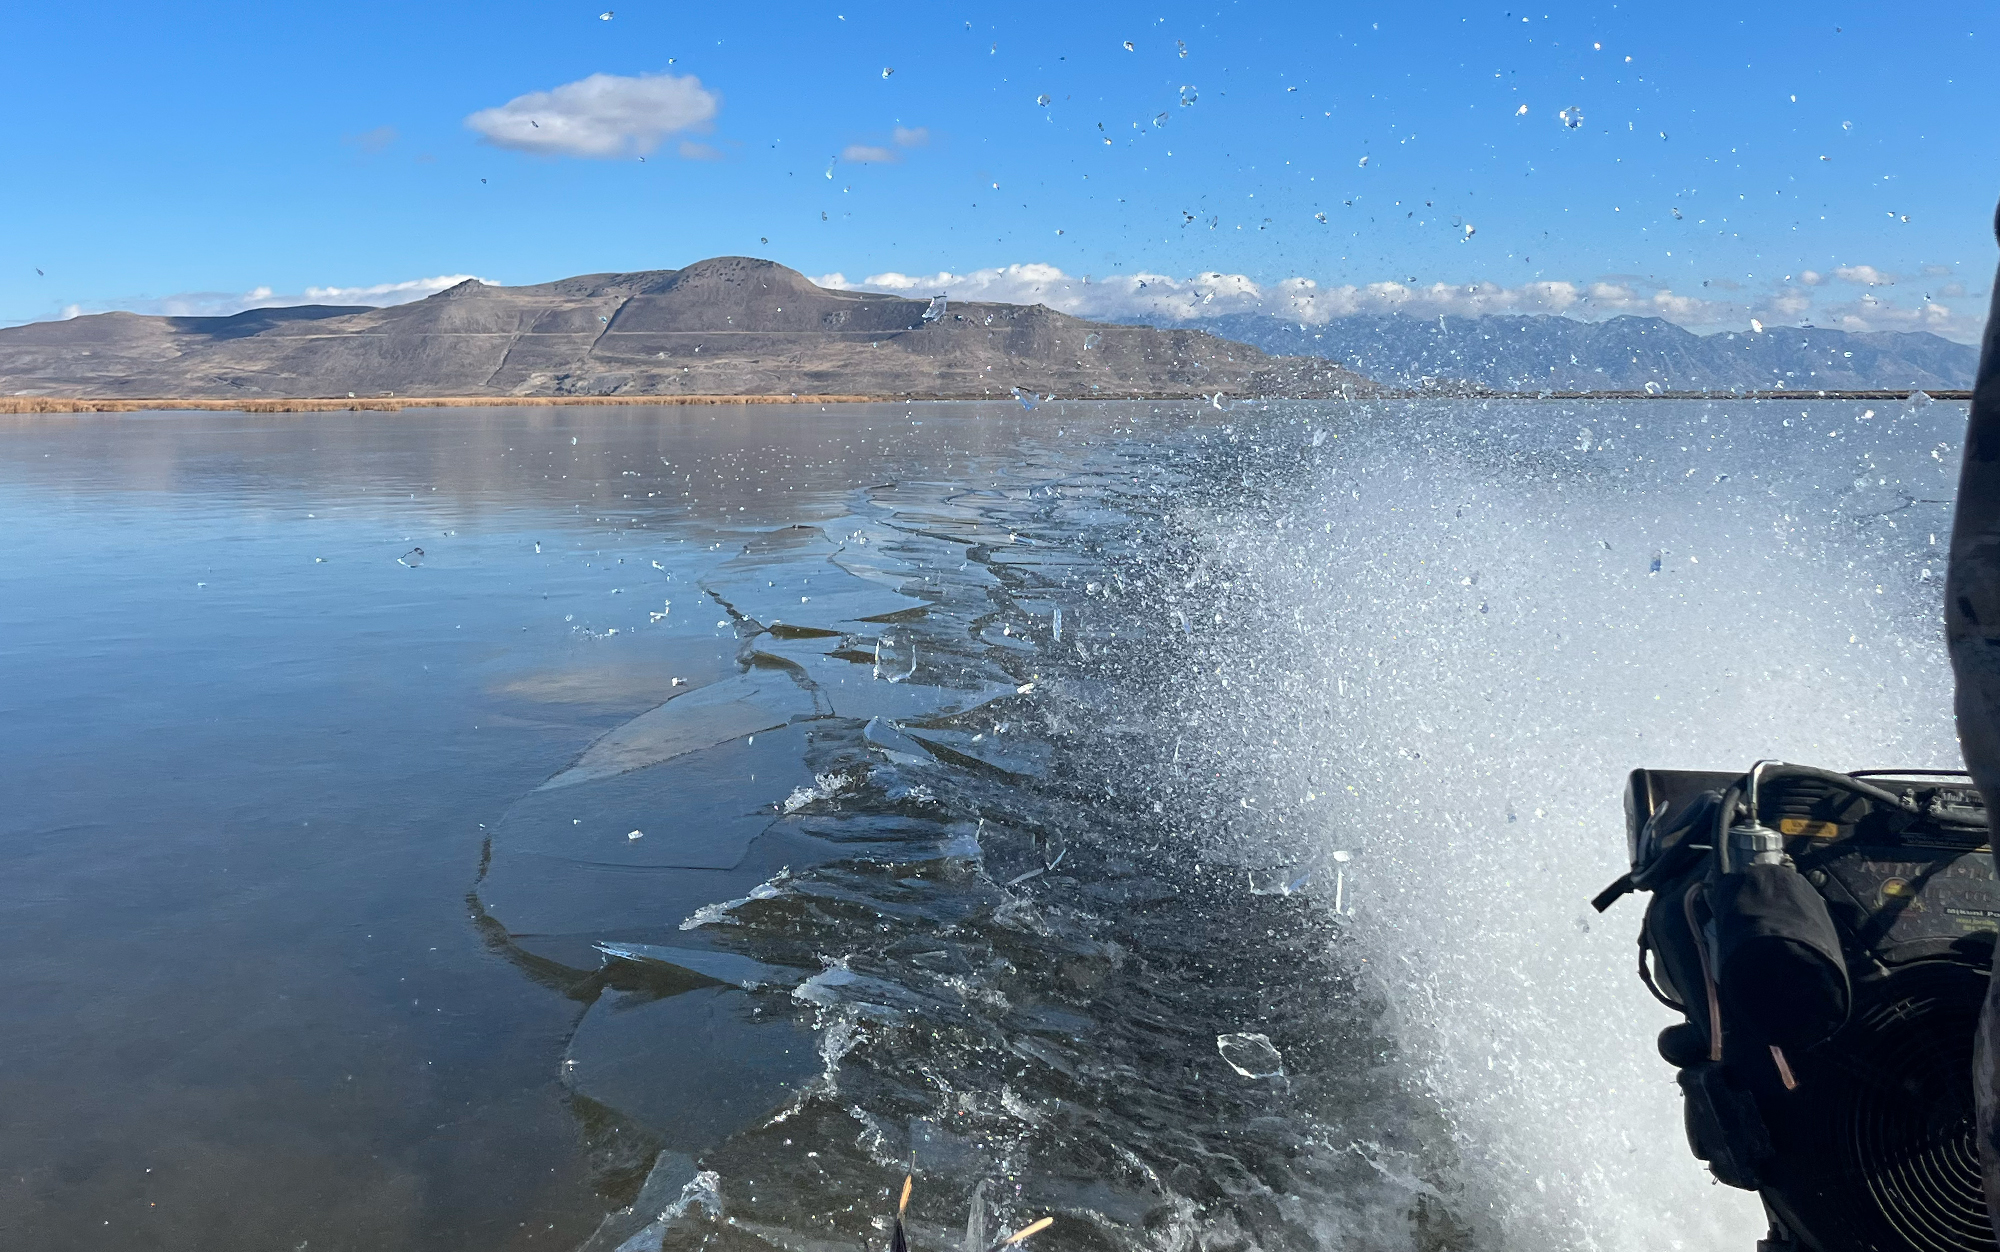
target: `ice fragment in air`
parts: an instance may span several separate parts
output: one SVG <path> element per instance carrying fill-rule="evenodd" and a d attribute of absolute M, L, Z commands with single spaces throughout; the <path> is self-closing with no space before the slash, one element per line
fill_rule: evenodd
<path fill-rule="evenodd" d="M 1012 393 L 1025 409 L 1032 410 L 1038 401 L 1034 393 L 1026 391 L 1016 385 L 1012 389 Z"/>
<path fill-rule="evenodd" d="M 1046 107 L 1051 101 L 1051 95 L 1044 93 L 1037 96 L 1036 101 L 1037 105 Z"/>
<path fill-rule="evenodd" d="M 1462 233 L 1461 242 L 1469 240 L 1476 232 L 1476 227 L 1470 223 L 1465 223 L 1462 227 L 1463 235 Z"/>
<path fill-rule="evenodd" d="M 881 77 L 886 80 L 892 76 L 895 71 L 892 67 L 884 67 L 881 72 Z"/>
<path fill-rule="evenodd" d="M 1362 156 L 1358 162 L 1358 167 L 1365 168 L 1369 162 L 1369 156 Z"/>
<path fill-rule="evenodd" d="M 1327 431 L 1323 429 L 1318 429 L 1313 432 L 1311 442 L 1311 446 L 1318 447 L 1323 445 L 1327 437 Z"/>
<path fill-rule="evenodd" d="M 1577 106 L 1573 106 L 1558 112 L 1558 117 L 1566 128 L 1574 130 L 1580 128 L 1584 120 L 1583 111 Z"/>
<path fill-rule="evenodd" d="M 1236 1072 L 1247 1078 L 1262 1078 L 1280 1076 L 1284 1073 L 1282 1058 L 1267 1036 L 1261 1033 L 1231 1033 L 1218 1035 L 1216 1043 L 1219 1054 Z"/>
<path fill-rule="evenodd" d="M 609 21 L 613 19 L 614 15 L 614 11 L 605 11 L 598 16 L 601 21 Z"/>
<path fill-rule="evenodd" d="M 1096 348 L 1101 341 L 1101 335 L 1094 332 L 1087 335 L 1084 341 L 1083 346 L 1085 350 Z M 1911 402 L 1915 402 L 1914 395 Z"/>
<path fill-rule="evenodd" d="M 1655 575 L 1661 572 L 1664 554 L 1663 551 L 1656 551 L 1651 560 L 1648 572 L 1651 575 Z"/>
<path fill-rule="evenodd" d="M 1754 333 L 1762 334 L 1764 330 L 1763 325 L 1759 319 L 1753 318 L 1749 322 Z"/>
<path fill-rule="evenodd" d="M 1293 867 L 1280 867 L 1268 869 L 1247 871 L 1249 890 L 1252 895 L 1265 896 L 1287 896 L 1302 890 L 1310 881 L 1310 872 Z"/>
<path fill-rule="evenodd" d="M 1123 46 L 1126 51 L 1131 52 L 1135 51 L 1135 46 L 1134 42 L 1130 40 L 1123 41 Z"/>
<path fill-rule="evenodd" d="M 638 830 L 633 830 L 627 834 L 628 841 L 636 841 L 643 838 L 643 832 Z"/>
<path fill-rule="evenodd" d="M 1163 111 L 1156 115 L 1153 120 L 1153 124 L 1157 127 L 1162 128 L 1167 124 L 1169 114 Z"/>
<path fill-rule="evenodd" d="M 1198 90 L 1193 86 L 1185 85 L 1180 88 L 1180 102 L 1183 107 L 1191 106 L 1198 101 Z"/>
<path fill-rule="evenodd" d="M 1315 220 L 1324 223 L 1327 221 L 1327 215 L 1323 212 L 1315 213 Z"/>
<path fill-rule="evenodd" d="M 1523 104 L 1518 107 L 1516 112 L 1516 116 L 1522 116 L 1528 114 L 1530 110 L 1528 105 Z"/>
<path fill-rule="evenodd" d="M 982 1179 L 975 1187 L 972 1194 L 965 1235 L 964 1252 L 986 1252 L 985 1196 L 987 1181 Z"/>
<path fill-rule="evenodd" d="M 409 567 L 414 568 L 420 565 L 425 555 L 424 550 L 420 547 L 415 547 L 396 560 Z"/>
<path fill-rule="evenodd" d="M 917 657 L 914 641 L 901 633 L 884 631 L 877 639 L 874 655 L 873 677 L 894 683 L 904 681 L 916 673 Z"/>
<path fill-rule="evenodd" d="M 1052 633 L 1053 641 L 1059 643 L 1062 637 L 1062 611 L 1060 607 L 1056 607 L 1052 614 Z"/>

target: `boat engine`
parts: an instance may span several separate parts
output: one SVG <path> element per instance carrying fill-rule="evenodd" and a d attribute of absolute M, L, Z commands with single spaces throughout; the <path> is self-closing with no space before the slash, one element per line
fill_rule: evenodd
<path fill-rule="evenodd" d="M 1972 1071 L 1977 1026 L 1992 967 L 2000 904 L 1985 806 L 1966 774 L 1940 771 L 1865 771 L 1848 774 L 1766 760 L 1745 773 L 1635 769 L 1626 790 L 1631 870 L 1592 902 L 1600 912 L 1629 890 L 1650 894 L 1639 942 L 1639 977 L 1682 1020 L 1660 1033 L 1660 1055 L 1679 1070 L 1690 1148 L 1722 1183 L 1760 1192 L 1773 1229 L 1759 1252 L 1996 1252 L 1977 1148 Z"/>

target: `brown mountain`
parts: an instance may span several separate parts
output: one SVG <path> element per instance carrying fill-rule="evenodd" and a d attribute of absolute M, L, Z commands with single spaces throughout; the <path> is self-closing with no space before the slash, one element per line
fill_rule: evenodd
<path fill-rule="evenodd" d="M 342 396 L 853 395 L 959 398 L 1007 396 L 1013 388 L 1068 397 L 1337 394 L 1368 389 L 1365 379 L 1323 360 L 1278 357 L 1195 330 L 1092 323 L 1036 305 L 958 303 L 926 321 L 927 300 L 822 289 L 791 268 L 752 258 L 723 257 L 672 270 L 589 275 L 529 286 L 496 288 L 472 280 L 414 303 L 382 309 L 321 306 L 255 310 L 229 317 L 157 317 L 111 313 L 0 330 L 0 396 L 258 399 Z"/>

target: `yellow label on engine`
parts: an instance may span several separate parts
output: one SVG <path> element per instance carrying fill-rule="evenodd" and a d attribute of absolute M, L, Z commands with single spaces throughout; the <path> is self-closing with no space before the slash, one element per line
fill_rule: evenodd
<path fill-rule="evenodd" d="M 1833 839 L 1839 836 L 1839 827 L 1835 823 L 1792 817 L 1786 817 L 1779 820 L 1778 827 L 1781 834 L 1788 837 L 1804 836 L 1821 839 Z"/>

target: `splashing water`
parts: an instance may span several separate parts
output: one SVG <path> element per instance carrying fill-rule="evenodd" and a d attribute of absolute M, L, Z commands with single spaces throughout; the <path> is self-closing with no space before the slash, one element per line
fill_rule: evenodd
<path fill-rule="evenodd" d="M 1818 403 L 1791 419 L 1775 405 L 1655 403 L 1590 409 L 1596 442 L 1573 442 L 1577 414 L 1541 406 L 1451 406 L 1359 420 L 1310 468 L 1188 514 L 1190 595 L 1214 602 L 1192 620 L 1218 622 L 1174 703 L 1187 773 L 1263 816 L 1214 838 L 1248 856 L 1294 855 L 1306 864 L 1351 847 L 1344 885 L 1356 940 L 1382 984 L 1406 1064 L 1452 1122 L 1454 1208 L 1491 1246 L 1662 1249 L 1749 1242 L 1761 1231 L 1754 1197 L 1714 1186 L 1686 1152 L 1672 1072 L 1653 1055 L 1652 1035 L 1669 1020 L 1630 973 L 1637 908 L 1593 919 L 1586 899 L 1624 868 L 1619 786 L 1630 767 L 1735 768 L 1766 755 L 1842 768 L 1957 765 L 1935 590 L 1963 412 L 1955 405 L 1905 410 L 1892 434 L 1858 425 L 1859 406 Z M 1254 466 L 1268 450 L 1234 450 Z"/>

